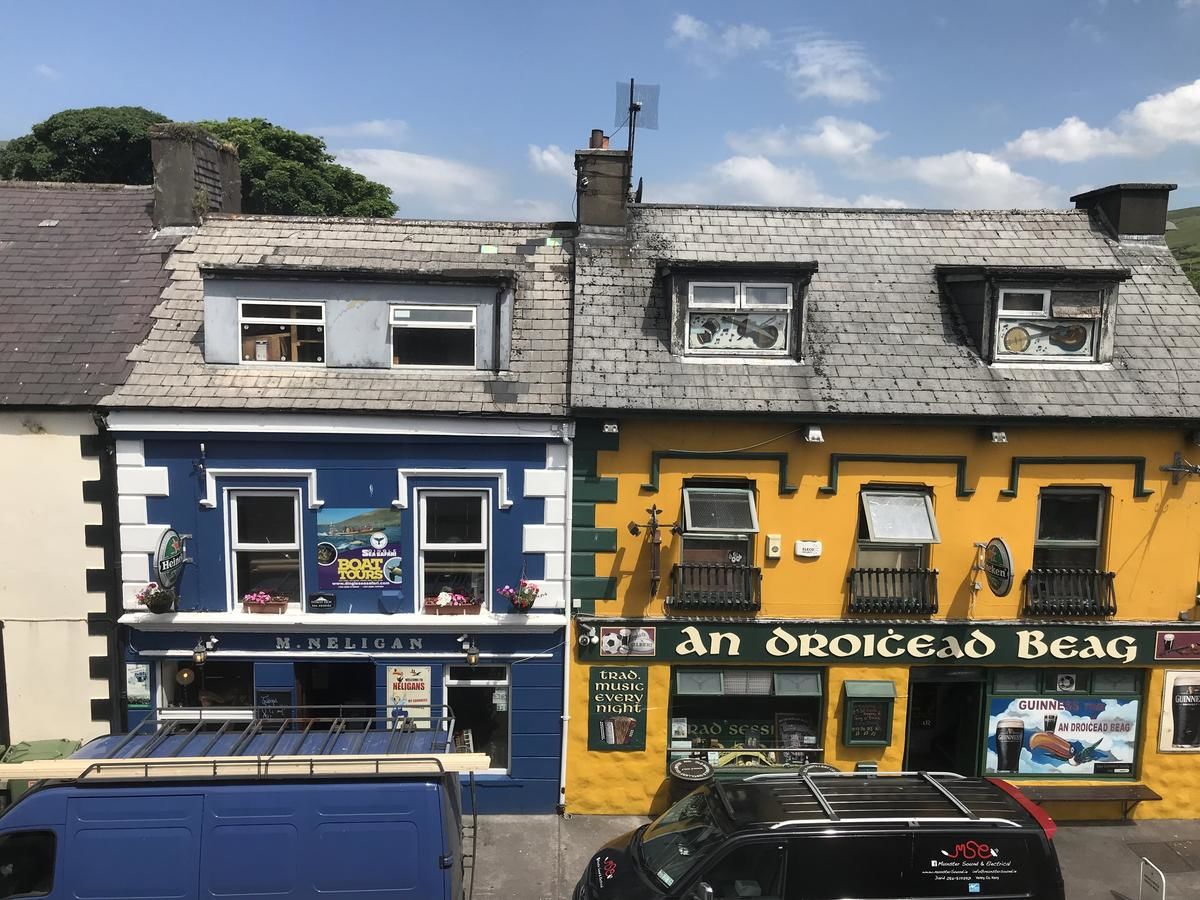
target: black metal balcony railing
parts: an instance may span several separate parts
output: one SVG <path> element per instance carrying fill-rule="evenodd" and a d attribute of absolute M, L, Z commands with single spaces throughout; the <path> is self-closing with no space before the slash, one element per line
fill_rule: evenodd
<path fill-rule="evenodd" d="M 919 568 L 856 568 L 851 570 L 849 577 L 850 598 L 849 609 L 850 613 L 923 615 L 936 613 L 938 609 L 937 584 L 938 570 Z"/>
<path fill-rule="evenodd" d="M 672 571 L 672 594 L 665 603 L 669 609 L 718 609 L 740 611 L 755 611 L 761 608 L 760 586 L 761 570 L 757 567 L 711 564 L 676 564 Z"/>
<path fill-rule="evenodd" d="M 1023 584 L 1024 607 L 1023 614 L 1033 616 L 1112 616 L 1117 614 L 1114 587 L 1115 573 L 1089 569 L 1061 568 L 1031 569 L 1025 577 Z"/>

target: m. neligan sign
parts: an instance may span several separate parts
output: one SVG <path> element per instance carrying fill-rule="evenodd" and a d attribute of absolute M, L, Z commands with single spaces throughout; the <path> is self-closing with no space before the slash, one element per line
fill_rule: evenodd
<path fill-rule="evenodd" d="M 592 620 L 587 623 L 606 631 L 616 628 L 647 632 L 637 643 L 642 652 L 630 652 L 631 642 L 590 644 L 579 649 L 580 658 L 614 662 L 619 659 L 689 662 L 765 662 L 814 664 L 848 662 L 911 663 L 930 665 L 997 664 L 1135 665 L 1161 661 L 1200 664 L 1200 652 L 1187 656 L 1165 650 L 1161 635 L 1171 631 L 1179 646 L 1178 634 L 1200 635 L 1200 629 L 1180 628 L 1177 624 L 1117 623 L 1062 624 L 975 622 L 943 622 L 864 624 L 802 621 L 736 623 L 676 620 Z M 1200 642 L 1188 644 L 1200 651 Z"/>

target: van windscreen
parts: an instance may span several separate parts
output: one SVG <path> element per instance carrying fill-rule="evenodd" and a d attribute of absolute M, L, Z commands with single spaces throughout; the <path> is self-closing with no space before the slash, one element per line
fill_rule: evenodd
<path fill-rule="evenodd" d="M 719 820 L 711 790 L 706 788 L 693 792 L 666 811 L 643 832 L 639 844 L 641 861 L 652 880 L 664 887 L 670 887 L 724 840 L 726 833 Z"/>

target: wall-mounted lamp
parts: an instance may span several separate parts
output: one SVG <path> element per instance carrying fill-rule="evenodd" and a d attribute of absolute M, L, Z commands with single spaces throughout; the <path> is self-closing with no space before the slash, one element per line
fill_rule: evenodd
<path fill-rule="evenodd" d="M 1178 484 L 1182 478 L 1192 475 L 1200 475 L 1200 465 L 1191 463 L 1184 459 L 1181 453 L 1177 452 L 1174 455 L 1172 464 L 1160 466 L 1160 471 L 1172 474 L 1172 485 Z"/>
<path fill-rule="evenodd" d="M 627 528 L 630 534 L 635 537 L 639 536 L 644 528 L 650 537 L 650 570 L 649 574 L 650 588 L 651 597 L 656 596 L 661 578 L 660 570 L 661 566 L 661 546 L 662 542 L 661 529 L 668 527 L 675 533 L 679 533 L 680 527 L 677 522 L 675 526 L 666 526 L 658 521 L 658 516 L 664 511 L 653 504 L 647 511 L 649 518 L 646 523 L 640 524 L 632 521 L 628 523 Z"/>
<path fill-rule="evenodd" d="M 192 662 L 197 667 L 203 666 L 206 662 L 208 653 L 214 649 L 219 640 L 214 636 L 210 635 L 207 640 L 199 640 L 192 651 Z"/>
<path fill-rule="evenodd" d="M 620 428 L 619 423 L 615 421 L 605 421 L 602 426 L 602 432 L 605 434 L 619 434 Z"/>
<path fill-rule="evenodd" d="M 992 443 L 999 444 L 1003 444 L 1008 443 L 1007 432 L 1000 430 L 988 430 L 987 436 Z"/>
<path fill-rule="evenodd" d="M 480 650 L 474 642 L 470 635 L 464 633 L 457 638 L 459 644 L 462 645 L 462 649 L 466 656 L 466 661 L 469 666 L 475 666 L 479 663 L 480 657 Z"/>
<path fill-rule="evenodd" d="M 806 427 L 804 438 L 806 442 L 813 443 L 824 443 L 823 431 L 821 427 L 816 425 L 810 425 Z"/>

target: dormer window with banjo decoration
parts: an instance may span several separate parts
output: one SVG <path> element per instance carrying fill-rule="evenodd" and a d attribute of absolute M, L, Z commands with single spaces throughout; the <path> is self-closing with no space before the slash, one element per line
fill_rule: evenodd
<path fill-rule="evenodd" d="M 1007 362 L 1094 362 L 1097 358 L 1101 316 L 1101 290 L 1025 289 L 1000 289 L 997 310 L 997 327 L 995 345 L 995 360 Z"/>
<path fill-rule="evenodd" d="M 712 354 L 785 356 L 792 352 L 791 343 L 793 302 L 793 285 L 786 283 L 743 282 L 711 282 L 693 281 L 687 286 L 686 350 L 688 354 Z"/>

